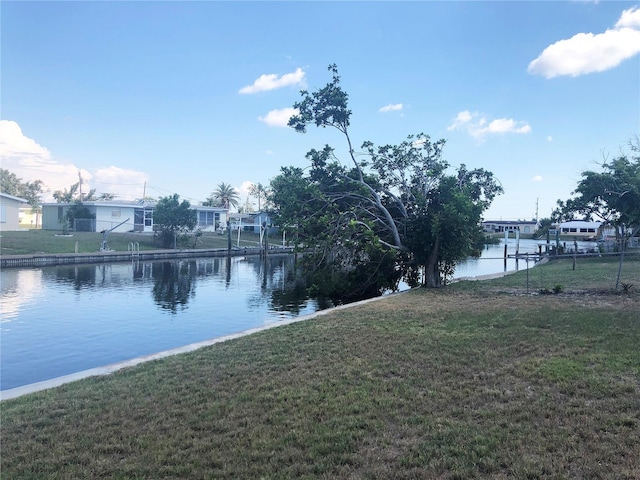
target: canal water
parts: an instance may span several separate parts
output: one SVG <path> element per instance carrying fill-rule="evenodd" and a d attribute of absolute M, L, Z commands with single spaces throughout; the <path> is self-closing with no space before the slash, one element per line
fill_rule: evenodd
<path fill-rule="evenodd" d="M 226 258 L 200 258 L 166 261 L 137 261 L 126 263 L 10 269 L 0 271 L 0 390 L 5 390 L 227 335 L 312 313 L 333 306 L 307 296 L 304 287 L 297 283 L 293 255 L 272 255 L 266 264 L 257 256 Z M 488 247 L 479 259 L 471 259 L 459 266 L 454 277 L 464 277 L 490 274 L 504 270 L 502 244 Z M 507 270 L 527 268 L 534 264 L 510 259 Z M 520 253 L 537 251 L 537 244 L 521 242 Z M 515 253 L 515 245 L 509 243 L 510 253 Z"/>

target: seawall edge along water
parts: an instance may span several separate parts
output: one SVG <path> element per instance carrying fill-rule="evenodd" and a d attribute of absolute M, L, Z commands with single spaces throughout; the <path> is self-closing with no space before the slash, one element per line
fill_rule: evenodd
<path fill-rule="evenodd" d="M 0 268 L 13 268 L 36 267 L 76 264 L 87 264 L 130 261 L 131 260 L 156 260 L 201 257 L 220 257 L 229 256 L 262 255 L 265 250 L 255 247 L 233 247 L 230 252 L 227 248 L 219 249 L 194 249 L 131 251 L 110 251 L 87 253 L 47 254 L 12 255 L 0 255 Z M 294 252 L 292 247 L 273 246 L 268 251 L 268 255 L 289 254 Z"/>
<path fill-rule="evenodd" d="M 307 315 L 267 324 L 240 332 L 219 337 L 152 354 L 78 372 L 47 380 L 0 391 L 0 401 L 9 400 L 33 393 L 61 386 L 76 381 L 97 376 L 104 376 L 129 367 L 175 355 L 194 351 L 203 348 L 277 327 L 304 321 L 342 309 L 364 304 L 386 298 L 392 295 L 398 295 L 406 292 L 397 292 L 389 295 L 368 299 L 323 310 Z"/>
<path fill-rule="evenodd" d="M 16 398 L 24 395 L 49 389 L 87 378 L 98 376 L 108 375 L 122 369 L 171 356 L 192 351 L 219 343 L 253 334 L 265 330 L 307 320 L 342 309 L 360 305 L 410 291 L 410 289 L 343 305 L 342 305 L 294 318 L 271 323 L 236 333 L 214 338 L 135 358 L 100 367 L 90 369 L 38 382 L 0 391 L 0 401 Z M 517 272 L 516 269 L 507 271 L 473 277 L 463 277 L 453 281 L 470 280 L 479 281 L 497 278 Z M 176 258 L 182 255 L 193 256 L 193 251 L 169 251 L 175 253 L 169 258 Z M 242 250 L 236 251 L 236 255 L 246 255 L 246 251 Z M 166 251 L 153 253 L 164 255 Z M 285 253 L 280 250 L 272 253 Z M 220 254 L 220 250 L 214 252 Z M 549 259 L 543 259 L 542 263 Z M 79 258 L 84 255 L 78 254 Z"/>

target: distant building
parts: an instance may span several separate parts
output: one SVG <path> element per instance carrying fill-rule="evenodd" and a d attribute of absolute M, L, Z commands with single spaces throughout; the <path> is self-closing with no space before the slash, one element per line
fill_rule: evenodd
<path fill-rule="evenodd" d="M 518 231 L 522 234 L 534 234 L 538 229 L 538 223 L 535 221 L 504 221 L 500 220 L 498 221 L 492 220 L 494 221 L 486 221 L 482 222 L 483 231 L 489 233 L 494 233 L 513 232 Z"/>
<path fill-rule="evenodd" d="M 21 205 L 29 203 L 26 199 L 10 195 L 0 192 L 0 231 L 16 231 L 20 229 L 19 223 L 19 212 Z"/>
<path fill-rule="evenodd" d="M 574 220 L 575 221 L 562 222 L 556 227 L 560 230 L 560 235 L 577 237 L 582 238 L 596 238 L 602 235 L 603 231 L 603 223 L 599 222 L 578 221 Z"/>
<path fill-rule="evenodd" d="M 275 233 L 279 230 L 273 224 L 270 214 L 266 212 L 252 212 L 248 213 L 237 213 L 229 214 L 230 224 L 231 231 L 241 229 L 244 231 L 251 231 L 260 234 L 263 223 L 268 227 L 268 233 L 271 234 Z"/>
<path fill-rule="evenodd" d="M 242 230 L 243 231 L 254 231 L 255 223 L 255 213 L 229 213 L 229 226 L 232 231 Z"/>
<path fill-rule="evenodd" d="M 19 209 L 19 227 L 26 230 L 31 229 L 40 229 L 42 226 L 41 217 L 42 219 L 42 210 L 40 206 L 34 208 L 30 205 L 22 205 Z"/>

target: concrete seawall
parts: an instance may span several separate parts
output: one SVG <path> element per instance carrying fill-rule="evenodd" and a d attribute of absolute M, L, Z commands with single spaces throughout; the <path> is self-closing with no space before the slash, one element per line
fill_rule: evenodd
<path fill-rule="evenodd" d="M 154 250 L 134 252 L 114 251 L 87 253 L 14 255 L 8 256 L 0 256 L 0 268 L 11 268 L 36 267 L 75 264 L 84 264 L 128 261 L 133 260 L 154 260 L 199 257 L 223 257 L 229 255 L 233 256 L 256 255 L 263 253 L 260 248 L 252 247 L 234 248 L 229 252 L 226 248 L 215 249 Z M 293 248 L 277 247 L 269 250 L 267 254 L 293 253 Z"/>

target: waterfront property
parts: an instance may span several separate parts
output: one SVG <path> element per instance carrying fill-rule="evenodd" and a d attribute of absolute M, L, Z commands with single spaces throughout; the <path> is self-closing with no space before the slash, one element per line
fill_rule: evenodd
<path fill-rule="evenodd" d="M 557 228 L 559 229 L 561 235 L 577 237 L 578 238 L 592 238 L 590 239 L 600 238 L 604 235 L 614 236 L 615 232 L 612 228 L 606 229 L 602 222 L 596 222 L 572 220 L 573 221 L 564 222 L 560 223 Z"/>
<path fill-rule="evenodd" d="M 92 218 L 76 218 L 69 228 L 76 231 L 99 232 L 105 230 L 111 230 L 115 232 L 153 232 L 153 214 L 156 204 L 154 200 L 124 201 L 110 200 L 112 201 L 91 201 L 83 202 L 81 206 L 86 207 Z M 197 215 L 197 228 L 203 231 L 216 231 L 226 224 L 228 216 L 228 209 L 219 207 L 201 206 L 191 206 Z M 76 203 L 45 203 L 42 207 L 42 228 L 46 230 L 53 230 L 60 229 L 65 220 L 69 210 Z"/>
<path fill-rule="evenodd" d="M 539 226 L 537 221 L 523 221 L 519 220 L 515 221 L 492 220 L 482 222 L 483 231 L 489 233 L 494 233 L 513 232 L 518 231 L 525 234 L 532 234 L 536 232 Z"/>

